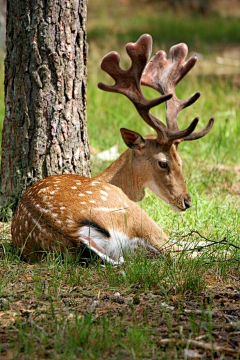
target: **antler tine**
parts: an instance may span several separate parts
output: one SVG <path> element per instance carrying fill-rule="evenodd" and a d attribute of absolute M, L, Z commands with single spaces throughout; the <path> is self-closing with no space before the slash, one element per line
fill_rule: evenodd
<path fill-rule="evenodd" d="M 140 115 L 148 125 L 150 125 L 157 132 L 159 136 L 167 138 L 168 129 L 162 122 L 149 113 L 149 110 L 153 107 L 171 98 L 171 94 L 164 95 L 148 101 L 143 95 L 141 89 L 141 77 L 150 56 L 152 48 L 152 39 L 150 35 L 145 34 L 140 37 L 136 43 L 128 43 L 126 47 L 127 52 L 132 61 L 131 67 L 125 71 L 121 69 L 119 65 L 120 59 L 120 55 L 116 52 L 111 52 L 104 57 L 101 64 L 101 68 L 115 80 L 115 85 L 106 85 L 101 82 L 97 85 L 102 90 L 119 93 L 123 94 L 132 101 Z"/>
<path fill-rule="evenodd" d="M 187 44 L 181 43 L 170 48 L 169 57 L 168 60 L 165 51 L 160 51 L 156 54 L 153 57 L 147 66 L 141 80 L 142 84 L 153 88 L 161 93 L 161 94 L 172 93 L 173 95 L 172 99 L 166 104 L 167 110 L 166 119 L 168 128 L 171 130 L 179 130 L 177 119 L 178 113 L 184 108 L 191 105 L 193 103 L 200 97 L 200 92 L 198 92 L 189 98 L 184 100 L 179 100 L 175 93 L 175 88 L 178 83 L 193 67 L 197 61 L 197 57 L 193 55 L 186 63 L 185 61 L 188 51 Z"/>
<path fill-rule="evenodd" d="M 183 138 L 182 141 L 185 141 L 196 140 L 206 135 L 211 129 L 214 123 L 214 118 L 211 118 L 206 126 L 206 127 L 199 131 L 192 133 L 189 135 Z"/>

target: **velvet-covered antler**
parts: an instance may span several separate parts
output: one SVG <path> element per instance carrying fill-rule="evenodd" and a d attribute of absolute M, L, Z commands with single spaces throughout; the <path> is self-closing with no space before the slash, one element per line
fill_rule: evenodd
<path fill-rule="evenodd" d="M 181 43 L 174 46 L 172 46 L 169 52 L 169 60 L 165 52 L 161 50 L 154 55 L 146 67 L 141 79 L 141 84 L 151 87 L 158 91 L 163 95 L 169 93 L 173 94 L 172 98 L 166 103 L 166 121 L 169 129 L 178 131 L 179 129 L 177 122 L 177 117 L 180 111 L 194 103 L 201 95 L 200 91 L 187 99 L 181 100 L 178 99 L 175 92 L 175 87 L 181 80 L 193 67 L 197 61 L 197 56 L 192 56 L 186 63 L 185 61 L 188 51 L 187 44 Z M 194 140 L 204 136 L 210 131 L 213 125 L 215 119 L 211 118 L 207 126 L 200 131 L 191 134 L 181 139 L 182 140 Z"/>
<path fill-rule="evenodd" d="M 166 60 L 166 54 L 162 51 L 158 52 L 148 64 L 152 48 L 152 39 L 150 35 L 145 34 L 140 37 L 136 43 L 130 43 L 126 45 L 126 50 L 132 61 L 131 67 L 126 71 L 121 69 L 119 65 L 120 59 L 120 55 L 116 52 L 111 52 L 104 57 L 102 61 L 101 68 L 115 80 L 115 85 L 108 85 L 101 83 L 98 84 L 99 88 L 106 91 L 114 92 L 123 94 L 131 100 L 142 118 L 149 125 L 157 132 L 159 140 L 166 143 L 171 143 L 176 140 L 192 140 L 193 136 L 196 138 L 203 136 L 209 131 L 213 123 L 213 119 L 211 119 L 207 127 L 200 132 L 193 133 L 199 119 L 195 118 L 187 129 L 180 131 L 178 127 L 176 119 L 180 110 L 196 101 L 200 94 L 199 92 L 186 100 L 178 100 L 175 93 L 175 86 L 195 64 L 197 60 L 196 57 L 192 57 L 185 64 L 184 62 L 187 52 L 187 46 L 184 44 L 177 45 L 170 50 L 170 60 Z M 167 126 L 149 112 L 151 108 L 167 100 Z M 148 101 L 143 95 L 141 89 L 141 84 L 149 86 L 160 92 L 162 96 Z"/>

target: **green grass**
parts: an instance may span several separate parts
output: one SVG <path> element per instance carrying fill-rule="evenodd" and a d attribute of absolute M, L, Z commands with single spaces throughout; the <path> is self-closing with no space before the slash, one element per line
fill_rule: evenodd
<path fill-rule="evenodd" d="M 9 231 L 6 224 L 1 234 L 2 250 L 0 264 L 0 354 L 10 359 L 149 359 L 186 359 L 186 349 L 194 349 L 200 355 L 206 352 L 206 358 L 239 359 L 239 354 L 230 355 L 213 349 L 216 344 L 230 348 L 238 347 L 239 313 L 233 309 L 238 308 L 239 296 L 239 250 L 218 244 L 204 250 L 193 260 L 184 254 L 172 260 L 139 250 L 135 255 L 127 255 L 125 264 L 119 268 L 101 267 L 97 260 L 85 265 L 50 254 L 44 262 L 30 265 L 23 262 L 12 249 L 7 239 Z M 212 240 L 218 241 L 226 237 L 229 242 L 239 245 L 239 187 L 234 187 L 237 183 L 237 174 L 234 167 L 239 164 L 240 145 L 239 140 L 240 127 L 239 76 L 205 76 L 193 72 L 177 86 L 177 95 L 184 99 L 200 89 L 202 96 L 194 105 L 182 111 L 179 117 L 180 128 L 185 128 L 195 116 L 200 118 L 198 129 L 202 128 L 212 116 L 216 119 L 214 127 L 206 137 L 197 141 L 185 142 L 178 147 L 183 161 L 183 171 L 193 202 L 191 209 L 184 213 L 174 213 L 169 206 L 148 191 L 144 200 L 139 204 L 164 230 L 172 240 L 183 240 L 198 243 L 200 237 L 196 234 L 188 235 L 192 229 Z M 100 58 L 107 52 L 114 49 L 120 53 L 125 69 L 129 64 L 125 51 L 125 42 L 136 41 L 140 33 L 147 32 L 153 34 L 155 48 L 168 47 L 179 41 L 188 42 L 190 50 L 207 52 L 225 45 L 239 43 L 239 19 L 224 19 L 215 15 L 196 18 L 196 14 L 182 13 L 177 16 L 170 10 L 161 10 L 150 1 L 138 8 L 129 7 L 127 1 L 116 7 L 92 1 L 89 5 L 89 43 L 88 126 L 91 146 L 99 152 L 117 144 L 121 153 L 126 149 L 119 132 L 119 127 L 126 127 L 146 135 L 153 132 L 139 117 L 134 107 L 125 97 L 97 90 L 97 81 L 110 81 L 99 69 Z M 3 61 L 0 62 L 0 124 L 4 117 L 3 98 Z M 201 349 L 188 343 L 191 339 L 213 345 L 212 350 Z M 96 174 L 109 164 L 97 162 L 93 157 L 92 162 L 92 175 Z M 160 119 L 165 120 L 165 107 L 161 105 L 153 111 Z M 150 99 L 157 95 L 153 90 L 145 89 L 144 94 Z M 227 259 L 223 250 L 229 250 L 231 260 Z"/>
<path fill-rule="evenodd" d="M 4 115 L 5 110 L 4 105 L 4 66 L 3 64 L 4 54 L 2 50 L 0 50 L 0 139 L 1 137 L 3 125 Z"/>
<path fill-rule="evenodd" d="M 205 160 L 207 164 L 217 164 L 221 163 L 230 164 L 236 164 L 236 152 L 239 148 L 239 144 L 237 136 L 240 131 L 240 125 L 238 120 L 240 111 L 238 99 L 236 95 L 238 91 L 238 85 L 233 83 L 231 78 L 222 79 L 218 77 L 190 77 L 182 80 L 177 89 L 177 95 L 182 99 L 188 97 L 195 92 L 200 90 L 202 94 L 199 100 L 193 105 L 180 113 L 178 121 L 181 129 L 185 127 L 196 117 L 200 118 L 198 129 L 203 128 L 211 117 L 215 117 L 215 122 L 213 130 L 204 138 L 196 142 L 186 142 L 179 146 L 180 151 L 187 160 L 189 159 L 193 162 Z M 147 126 L 138 115 L 134 107 L 127 98 L 119 94 L 107 93 L 98 89 L 96 85 L 105 76 L 99 76 L 89 80 L 88 93 L 88 99 L 92 99 L 88 103 L 88 125 L 90 140 L 90 144 L 95 148 L 102 150 L 110 147 L 114 144 L 118 145 L 121 151 L 126 149 L 121 138 L 119 130 L 120 127 L 128 127 L 145 135 L 155 132 Z M 154 114 L 164 121 L 165 117 L 165 108 L 164 104 L 153 110 Z M 143 90 L 147 98 L 157 97 L 157 93 L 148 89 Z M 93 136 L 102 132 L 108 132 L 108 137 L 99 137 Z M 97 172 L 93 167 L 93 175 Z"/>
<path fill-rule="evenodd" d="M 186 19 L 186 16 L 179 16 L 175 17 L 173 13 L 163 12 L 160 14 L 157 12 L 149 14 L 142 13 L 136 18 L 129 16 L 125 16 L 121 22 L 121 32 L 115 25 L 114 20 L 115 16 L 111 15 L 113 19 L 107 22 L 104 19 L 99 21 L 100 29 L 95 26 L 89 29 L 88 34 L 90 38 L 94 38 L 94 40 L 105 43 L 109 41 L 114 33 L 116 41 L 120 43 L 127 43 L 131 39 L 137 38 L 143 33 L 150 33 L 155 41 L 169 47 L 174 43 L 185 42 L 190 46 L 194 47 L 196 46 L 205 52 L 207 51 L 206 44 L 213 44 L 220 43 L 224 44 L 235 43 L 240 43 L 240 30 L 239 19 L 235 19 L 231 21 L 218 17 L 212 17 L 202 18 L 196 15 Z M 151 21 L 149 21 L 149 17 L 151 17 Z"/>
<path fill-rule="evenodd" d="M 182 5 L 182 10 L 177 12 L 169 6 L 163 6 L 163 2 L 159 1 L 152 2 L 142 1 L 141 5 L 135 1 L 130 2 L 126 1 L 119 6 L 112 6 L 111 0 L 102 1 L 89 3 L 88 29 L 88 36 L 89 40 L 101 44 L 101 47 L 106 47 L 109 43 L 119 48 L 118 44 L 128 42 L 138 38 L 143 32 L 149 32 L 153 37 L 156 46 L 171 46 L 176 43 L 184 41 L 194 50 L 209 51 L 209 44 L 238 44 L 240 40 L 240 26 L 238 18 L 221 17 L 215 12 L 204 16 L 197 12 L 193 12 L 189 11 L 187 6 Z"/>

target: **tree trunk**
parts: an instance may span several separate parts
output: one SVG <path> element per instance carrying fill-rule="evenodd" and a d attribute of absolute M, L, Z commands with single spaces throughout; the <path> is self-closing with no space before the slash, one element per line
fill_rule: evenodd
<path fill-rule="evenodd" d="M 7 0 L 7 9 L 6 51 L 5 68 L 5 115 L 2 142 L 2 153 L 0 203 L 2 210 L 10 207 L 14 210 L 24 190 L 40 179 L 53 174 L 70 173 L 82 174 L 86 176 L 90 175 L 89 149 L 86 114 L 86 96 L 87 76 L 86 71 L 87 55 L 86 28 L 87 0 L 21 0 L 15 1 Z"/>
<path fill-rule="evenodd" d="M 5 46 L 5 42 L 6 24 L 6 0 L 0 0 L 0 48 L 4 48 Z"/>

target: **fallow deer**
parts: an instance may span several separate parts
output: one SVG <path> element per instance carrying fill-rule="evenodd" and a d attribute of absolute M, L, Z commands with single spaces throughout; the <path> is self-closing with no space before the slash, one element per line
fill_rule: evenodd
<path fill-rule="evenodd" d="M 179 142 L 199 139 L 210 131 L 214 120 L 210 119 L 209 123 L 202 131 L 193 132 L 199 119 L 194 119 L 186 130 L 178 130 L 177 117 L 179 112 L 196 101 L 201 93 L 197 93 L 186 100 L 179 100 L 175 93 L 175 86 L 189 71 L 195 64 L 197 60 L 195 55 L 185 62 L 188 46 L 182 43 L 171 47 L 168 60 L 164 51 L 160 51 L 148 62 L 151 53 L 152 41 L 150 34 L 143 34 L 136 43 L 129 43 L 126 47 L 127 52 L 132 61 L 131 67 L 126 72 L 119 67 L 120 55 L 112 51 L 103 58 L 101 68 L 115 80 L 115 84 L 111 86 L 99 82 L 99 89 L 123 94 L 131 100 L 143 120 L 155 130 L 157 134 L 144 137 L 133 131 L 122 128 L 121 133 L 123 140 L 129 148 L 112 164 L 100 174 L 92 179 L 70 174 L 51 176 L 35 183 L 24 193 L 16 211 L 12 223 L 12 237 L 14 245 L 21 250 L 27 260 L 38 260 L 45 251 L 58 250 L 75 254 L 84 247 L 88 247 L 103 260 L 116 264 L 122 261 L 124 252 L 140 244 L 154 247 L 156 250 L 168 252 L 179 250 L 177 246 L 169 244 L 168 238 L 157 224 L 135 203 L 145 197 L 144 188 L 148 187 L 158 196 L 168 203 L 177 211 L 184 211 L 191 206 L 191 198 L 187 191 L 182 173 L 182 161 L 176 150 Z M 166 120 L 167 126 L 150 113 L 150 109 L 163 102 L 166 102 Z M 141 84 L 152 87 L 163 95 L 148 101 L 141 92 Z"/>

